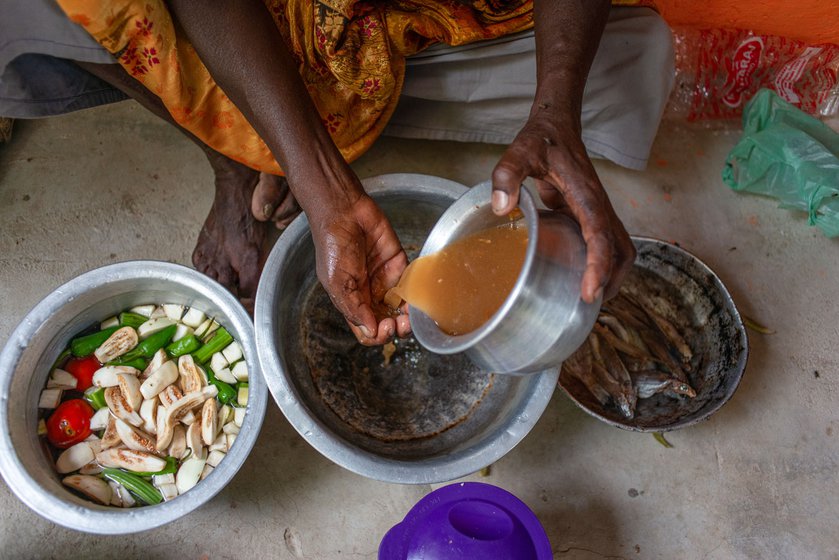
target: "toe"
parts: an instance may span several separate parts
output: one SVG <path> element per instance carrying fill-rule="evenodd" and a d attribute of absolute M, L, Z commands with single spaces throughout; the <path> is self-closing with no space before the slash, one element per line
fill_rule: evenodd
<path fill-rule="evenodd" d="M 254 189 L 251 202 L 251 211 L 255 219 L 262 221 L 267 221 L 271 220 L 276 208 L 281 204 L 283 198 L 283 194 L 278 181 L 279 177 L 265 173 L 260 173 L 259 179 Z"/>

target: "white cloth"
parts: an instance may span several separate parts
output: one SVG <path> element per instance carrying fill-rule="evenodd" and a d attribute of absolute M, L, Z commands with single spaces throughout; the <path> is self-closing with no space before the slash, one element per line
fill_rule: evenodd
<path fill-rule="evenodd" d="M 438 44 L 408 60 L 405 83 L 399 104 L 384 133 L 392 136 L 424 139 L 509 144 L 527 120 L 535 94 L 536 82 L 535 39 L 531 31 L 490 41 L 455 47 Z M 674 69 L 672 37 L 668 27 L 656 12 L 646 8 L 613 7 L 585 86 L 582 114 L 583 140 L 591 157 L 605 158 L 630 169 L 644 169 L 666 103 L 673 85 Z"/>

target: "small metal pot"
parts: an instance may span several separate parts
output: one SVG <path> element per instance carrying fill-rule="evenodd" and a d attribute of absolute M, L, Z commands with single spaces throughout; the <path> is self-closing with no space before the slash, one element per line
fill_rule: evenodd
<path fill-rule="evenodd" d="M 571 218 L 561 213 L 538 210 L 529 191 L 522 189 L 519 203 L 528 232 L 527 253 L 521 273 L 510 294 L 496 313 L 481 327 L 467 334 L 452 336 L 442 331 L 431 318 L 418 309 L 411 307 L 409 313 L 413 331 L 418 341 L 431 352 L 445 354 L 464 352 L 480 368 L 499 373 L 531 373 L 557 367 L 581 345 L 591 330 L 599 312 L 600 300 L 588 305 L 580 299 L 581 280 L 586 264 L 586 248 L 578 226 Z M 509 218 L 496 216 L 490 208 L 491 182 L 485 182 L 471 189 L 454 203 L 439 219 L 423 247 L 421 256 L 436 252 L 452 241 L 474 232 L 506 223 Z"/>
<path fill-rule="evenodd" d="M 152 261 L 133 261 L 106 266 L 80 275 L 49 294 L 25 317 L 11 335 L 0 356 L 0 472 L 11 490 L 28 506 L 44 518 L 71 529 L 98 534 L 121 534 L 139 532 L 166 524 L 187 514 L 209 500 L 228 483 L 241 467 L 254 445 L 263 420 L 267 403 L 267 390 L 258 368 L 253 329 L 249 316 L 233 295 L 216 282 L 195 270 L 169 263 Z M 159 505 L 124 509 L 101 506 L 79 498 L 63 487 L 37 436 L 38 400 L 54 360 L 78 332 L 126 308 L 145 303 L 171 303 L 193 305 L 214 317 L 240 342 L 251 373 L 249 381 L 249 399 L 244 423 L 234 445 L 225 458 L 208 477 L 184 495 Z"/>
<path fill-rule="evenodd" d="M 272 395 L 287 419 L 308 443 L 336 464 L 369 478 L 396 483 L 423 484 L 444 482 L 475 472 L 501 458 L 526 436 L 544 411 L 556 387 L 558 370 L 550 369 L 537 376 L 496 376 L 480 370 L 463 357 L 431 355 L 416 344 L 410 355 L 419 360 L 403 360 L 404 371 L 395 371 L 401 364 L 383 365 L 380 349 L 367 349 L 375 359 L 360 363 L 353 361 L 360 349 L 340 316 L 329 332 L 319 323 L 315 330 L 318 337 L 337 339 L 330 367 L 336 372 L 333 385 L 318 385 L 304 330 L 317 319 L 321 309 L 310 306 L 311 294 L 321 291 L 315 275 L 315 254 L 307 217 L 301 215 L 285 230 L 269 256 L 260 281 L 255 305 L 255 328 L 261 369 Z M 433 226 L 448 207 L 468 189 L 464 186 L 441 178 L 414 174 L 393 174 L 366 179 L 362 184 L 388 217 L 404 247 L 420 247 Z M 429 398 L 427 386 L 443 384 L 453 395 L 462 389 L 457 367 L 448 370 L 425 368 L 420 364 L 453 362 L 476 371 L 474 378 L 487 380 L 486 391 L 478 396 L 468 414 L 440 430 L 409 437 L 396 432 L 395 423 L 440 403 L 458 400 L 444 390 Z M 333 399 L 343 386 L 348 387 L 341 395 L 358 400 L 358 407 L 338 411 Z M 326 297 L 320 305 L 334 311 Z M 387 387 L 399 388 L 386 394 Z"/>

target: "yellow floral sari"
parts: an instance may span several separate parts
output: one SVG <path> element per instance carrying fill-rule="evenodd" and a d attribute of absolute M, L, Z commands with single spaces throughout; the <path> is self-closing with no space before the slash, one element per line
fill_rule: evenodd
<path fill-rule="evenodd" d="M 299 72 L 330 134 L 346 160 L 352 161 L 369 148 L 384 128 L 397 103 L 405 71 L 405 58 L 436 42 L 457 45 L 501 36 L 530 28 L 533 24 L 532 0 L 264 0 L 268 11 L 298 64 Z M 123 68 L 161 99 L 176 122 L 214 149 L 254 169 L 276 174 L 282 173 L 270 151 L 236 107 L 218 87 L 188 41 L 173 22 L 163 0 L 57 0 L 70 19 L 82 26 L 105 48 L 114 55 Z"/>

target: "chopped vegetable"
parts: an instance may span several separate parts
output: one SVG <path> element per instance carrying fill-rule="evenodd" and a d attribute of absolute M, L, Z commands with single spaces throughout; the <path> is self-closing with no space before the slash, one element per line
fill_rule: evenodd
<path fill-rule="evenodd" d="M 90 421 L 94 413 L 93 408 L 83 399 L 73 399 L 61 403 L 46 421 L 47 437 L 50 443 L 58 448 L 65 449 L 86 439 L 91 434 Z"/>
<path fill-rule="evenodd" d="M 247 364 L 244 360 L 240 360 L 235 364 L 231 370 L 232 375 L 234 376 L 237 381 L 248 381 L 248 371 Z"/>
<path fill-rule="evenodd" d="M 84 440 L 68 448 L 56 459 L 56 470 L 61 474 L 66 474 L 78 470 L 85 465 L 95 460 L 95 456 L 90 444 Z"/>
<path fill-rule="evenodd" d="M 241 347 L 236 341 L 230 343 L 227 347 L 223 349 L 222 353 L 227 360 L 229 364 L 233 364 L 239 360 L 242 359 L 243 355 Z"/>
<path fill-rule="evenodd" d="M 119 327 L 120 325 L 119 319 L 115 315 L 105 320 L 100 323 L 100 330 L 102 330 L 113 327 Z"/>
<path fill-rule="evenodd" d="M 147 317 L 136 313 L 128 312 L 124 312 L 119 314 L 118 322 L 122 326 L 128 326 L 132 327 L 136 329 L 137 328 L 148 320 Z"/>
<path fill-rule="evenodd" d="M 190 335 L 194 335 L 194 330 L 190 327 L 187 326 L 182 323 L 177 323 L 177 327 L 175 333 L 173 337 L 173 342 L 177 341 Z"/>
<path fill-rule="evenodd" d="M 222 327 L 220 327 L 209 340 L 206 341 L 204 346 L 198 349 L 193 355 L 193 357 L 197 363 L 203 364 L 209 360 L 213 354 L 224 349 L 233 341 L 233 337 L 227 330 Z"/>
<path fill-rule="evenodd" d="M 215 386 L 218 390 L 218 400 L 223 404 L 229 404 L 236 401 L 237 397 L 237 391 L 229 384 L 217 379 L 212 369 L 206 368 L 207 375 L 209 384 Z"/>
<path fill-rule="evenodd" d="M 122 356 L 121 362 L 133 360 L 139 357 L 152 358 L 157 351 L 167 345 L 173 336 L 176 329 L 176 325 L 169 325 L 169 326 L 145 339 L 129 352 Z"/>
<path fill-rule="evenodd" d="M 110 419 L 110 413 L 106 406 L 97 410 L 94 414 L 90 421 L 90 427 L 92 431 L 98 431 L 107 428 L 109 417 Z M 99 390 L 104 393 L 104 388 Z"/>
<path fill-rule="evenodd" d="M 148 364 L 148 360 L 141 357 L 130 360 L 118 359 L 110 362 L 105 365 L 120 365 L 124 366 L 131 367 L 140 371 L 144 371 Z"/>
<path fill-rule="evenodd" d="M 202 343 L 193 335 L 189 335 L 173 342 L 166 347 L 166 353 L 173 358 L 192 353 L 199 349 Z"/>
<path fill-rule="evenodd" d="M 177 324 L 167 317 L 156 318 L 150 319 L 138 327 L 137 328 L 137 332 L 141 340 L 144 340 L 155 334 L 171 327 L 175 327 L 172 332 L 172 336 L 174 336 L 174 332 L 177 328 Z"/>
<path fill-rule="evenodd" d="M 201 311 L 195 308 L 190 308 L 186 313 L 180 321 L 187 325 L 194 328 L 200 326 L 207 316 Z"/>
<path fill-rule="evenodd" d="M 249 394 L 249 390 L 248 383 L 241 383 L 237 385 L 238 392 L 237 401 L 239 406 L 243 407 L 247 405 Z"/>
<path fill-rule="evenodd" d="M 86 496 L 103 505 L 110 505 L 112 497 L 112 491 L 109 485 L 103 480 L 95 476 L 76 474 L 63 478 L 61 483 L 82 493 Z"/>
<path fill-rule="evenodd" d="M 113 468 L 105 468 L 102 473 L 104 477 L 117 483 L 125 487 L 138 499 L 149 505 L 155 505 L 160 503 L 163 499 L 161 493 L 151 484 L 139 476 L 132 473 Z"/>
<path fill-rule="evenodd" d="M 107 408 L 107 404 L 105 401 L 104 392 L 104 388 L 100 387 L 92 387 L 84 392 L 84 398 L 90 403 L 94 410 L 98 410 Z"/>
<path fill-rule="evenodd" d="M 53 370 L 47 383 L 47 388 L 68 389 L 76 389 L 78 383 L 77 379 L 67 371 L 57 368 Z"/>
<path fill-rule="evenodd" d="M 94 354 L 100 363 L 107 363 L 127 353 L 138 345 L 138 336 L 136 331 L 131 327 L 122 327 L 116 331 L 95 350 Z"/>
<path fill-rule="evenodd" d="M 75 338 L 70 342 L 70 349 L 73 355 L 77 357 L 84 357 L 91 354 L 115 332 L 117 331 L 119 327 L 111 327 L 92 334 Z"/>
<path fill-rule="evenodd" d="M 60 404 L 63 391 L 62 389 L 54 388 L 46 389 L 41 392 L 39 400 L 39 408 L 48 409 L 56 408 Z"/>
<path fill-rule="evenodd" d="M 185 309 L 183 305 L 175 304 L 164 304 L 162 307 L 164 312 L 167 317 L 174 321 L 180 321 L 184 313 Z"/>
<path fill-rule="evenodd" d="M 99 387 L 113 387 L 119 384 L 118 374 L 131 375 L 136 377 L 139 373 L 138 369 L 128 366 L 119 365 L 121 366 L 104 366 L 99 368 L 94 374 L 92 378 L 92 385 Z"/>
<path fill-rule="evenodd" d="M 149 318 L 155 310 L 156 306 L 152 304 L 142 305 L 136 306 L 130 309 L 130 312 Z"/>
<path fill-rule="evenodd" d="M 205 460 L 197 457 L 191 457 L 182 463 L 176 475 L 176 484 L 179 494 L 183 494 L 195 486 L 198 482 L 206 462 Z"/>

